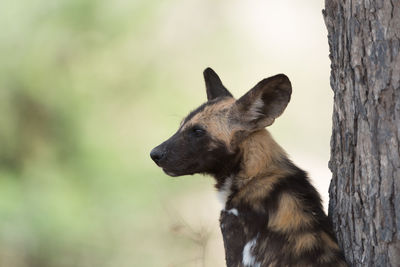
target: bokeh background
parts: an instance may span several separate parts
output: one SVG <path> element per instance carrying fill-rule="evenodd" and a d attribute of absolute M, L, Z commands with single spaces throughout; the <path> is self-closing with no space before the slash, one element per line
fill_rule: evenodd
<path fill-rule="evenodd" d="M 331 124 L 332 94 L 329 85 L 329 65 L 327 35 L 321 12 L 324 1 L 220 0 L 113 0 L 33 0 L 17 1 L 8 0 L 0 2 L 0 152 L 0 267 L 52 267 L 197 266 L 224 266 L 224 255 L 218 224 L 219 207 L 211 178 L 197 175 L 177 178 L 166 177 L 149 159 L 149 150 L 174 133 L 184 115 L 206 100 L 202 70 L 209 66 L 215 69 L 232 93 L 239 97 L 263 78 L 280 73 L 288 74 L 293 84 L 293 97 L 285 113 L 270 127 L 272 133 L 296 163 L 311 174 L 326 203 L 330 173 L 327 167 Z"/>

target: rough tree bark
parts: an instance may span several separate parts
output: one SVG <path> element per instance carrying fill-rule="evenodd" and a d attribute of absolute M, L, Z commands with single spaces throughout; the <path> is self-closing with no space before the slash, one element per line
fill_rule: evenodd
<path fill-rule="evenodd" d="M 326 0 L 323 13 L 328 31 L 331 65 L 331 86 L 334 92 L 333 130 L 331 141 L 331 158 L 329 166 L 333 174 L 330 189 L 329 215 L 332 219 L 339 242 L 344 250 L 347 261 L 352 266 L 400 266 L 400 89 L 400 0 L 394 0 Z"/>

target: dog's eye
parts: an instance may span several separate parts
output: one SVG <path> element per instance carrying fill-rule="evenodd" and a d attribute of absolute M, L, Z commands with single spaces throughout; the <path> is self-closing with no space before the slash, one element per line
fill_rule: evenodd
<path fill-rule="evenodd" d="M 206 132 L 206 131 L 198 126 L 193 126 L 195 127 L 191 128 L 191 132 L 195 137 L 199 137 L 203 136 Z"/>

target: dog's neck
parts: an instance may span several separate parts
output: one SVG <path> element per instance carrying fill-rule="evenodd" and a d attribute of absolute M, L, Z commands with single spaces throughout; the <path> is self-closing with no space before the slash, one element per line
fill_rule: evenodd
<path fill-rule="evenodd" d="M 252 134 L 245 139 L 239 146 L 241 155 L 240 167 L 238 172 L 230 176 L 225 178 L 224 182 L 217 187 L 218 191 L 218 197 L 224 208 L 227 201 L 232 198 L 232 194 L 236 195 L 240 198 L 247 197 L 251 198 L 259 196 L 261 197 L 261 193 L 266 193 L 280 177 L 286 176 L 291 170 L 286 152 L 275 142 L 271 135 L 267 130 L 263 129 Z M 251 193 L 253 196 L 246 196 Z"/>
<path fill-rule="evenodd" d="M 264 174 L 269 172 L 274 169 L 280 169 L 284 168 L 283 163 L 287 157 L 286 153 L 275 141 L 270 134 L 266 129 L 262 129 L 252 134 L 243 141 L 239 146 L 242 154 L 242 158 L 240 171 L 237 176 L 240 179 L 244 180 L 248 180 L 253 178 Z"/>

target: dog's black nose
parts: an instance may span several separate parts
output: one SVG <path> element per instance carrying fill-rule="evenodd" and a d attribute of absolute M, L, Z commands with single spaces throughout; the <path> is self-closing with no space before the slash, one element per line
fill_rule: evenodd
<path fill-rule="evenodd" d="M 151 150 L 153 151 L 150 152 L 150 156 L 155 163 L 158 164 L 159 164 L 159 163 L 165 155 L 165 154 L 164 150 L 159 148 L 160 147 L 157 147 Z"/>

